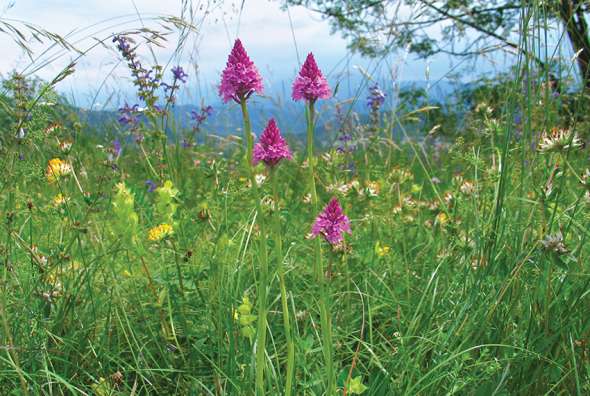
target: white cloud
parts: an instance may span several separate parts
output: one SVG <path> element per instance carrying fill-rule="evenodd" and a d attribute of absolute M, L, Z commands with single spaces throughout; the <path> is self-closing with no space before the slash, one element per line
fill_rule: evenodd
<path fill-rule="evenodd" d="M 202 78 L 206 80 L 216 77 L 223 66 L 234 39 L 238 34 L 242 39 L 249 53 L 262 70 L 271 70 L 276 77 L 284 78 L 293 74 L 298 67 L 293 34 L 302 58 L 309 51 L 314 51 L 318 56 L 319 61 L 329 67 L 330 63 L 346 54 L 346 43 L 339 37 L 330 35 L 330 26 L 304 8 L 292 8 L 291 13 L 293 32 L 290 26 L 288 14 L 281 10 L 279 1 L 257 0 L 247 0 L 240 16 L 239 9 L 240 1 L 209 1 L 193 2 L 197 11 L 202 4 L 203 9 L 197 12 L 197 22 L 201 22 L 205 10 L 210 10 L 200 31 L 189 42 L 182 56 L 174 61 L 181 63 L 189 62 L 191 52 L 198 50 L 199 55 L 196 59 Z M 68 38 L 80 49 L 85 49 L 94 44 L 95 40 L 89 37 L 104 38 L 114 32 L 141 26 L 135 15 L 136 11 L 132 0 L 88 0 L 84 1 L 64 0 L 17 0 L 15 6 L 6 13 L 5 17 L 26 21 Z M 118 58 L 113 52 L 102 48 L 96 48 L 83 57 L 77 66 L 75 75 L 70 78 L 68 89 L 81 90 L 86 87 L 95 89 L 98 84 L 111 70 Z M 144 17 L 146 26 L 154 28 L 160 27 L 150 18 L 159 15 L 181 15 L 181 1 L 136 0 L 135 4 Z M 14 68 L 21 70 L 29 64 L 28 60 L 14 43 L 9 43 L 4 50 L 3 56 L 0 60 L 0 72 L 5 73 Z M 74 58 L 74 54 L 65 54 L 49 65 L 43 67 L 37 74 L 42 78 L 50 79 Z M 171 36 L 166 49 L 155 48 L 160 63 L 167 61 L 172 54 L 176 36 Z M 37 54 L 42 53 L 48 43 L 31 45 Z M 122 66 L 114 75 L 127 75 Z M 54 56 L 64 52 L 54 48 L 50 53 Z M 145 47 L 141 55 L 150 55 Z M 52 58 L 45 54 L 44 59 Z"/>
<path fill-rule="evenodd" d="M 239 35 L 250 55 L 266 77 L 276 83 L 293 78 L 298 66 L 294 35 L 301 61 L 311 50 L 324 72 L 334 71 L 334 75 L 347 71 L 354 75 L 359 73 L 353 66 L 359 63 L 369 67 L 369 62 L 356 57 L 346 62 L 341 62 L 347 56 L 346 43 L 338 34 L 332 36 L 329 23 L 305 8 L 295 7 L 290 9 L 291 23 L 288 14 L 281 9 L 279 0 L 246 0 L 241 15 L 238 10 L 242 0 L 194 0 L 196 22 L 199 26 L 198 32 L 190 36 L 182 53 L 170 62 L 183 65 L 189 72 L 192 86 L 189 90 L 193 96 L 213 91 L 234 40 Z M 16 0 L 15 6 L 2 17 L 27 21 L 69 38 L 80 50 L 96 44 L 96 39 L 104 39 L 114 33 L 143 26 L 136 13 L 136 5 L 146 27 L 162 30 L 162 25 L 153 18 L 163 15 L 180 15 L 182 1 L 176 0 L 121 0 Z M 123 84 L 121 78 L 128 78 L 129 74 L 123 63 L 116 67 L 120 59 L 109 40 L 105 48 L 98 46 L 79 59 L 75 73 L 59 85 L 60 90 L 85 98 L 104 85 L 115 91 L 131 91 L 131 83 Z M 76 59 L 76 54 L 53 48 L 36 63 L 42 67 L 37 73 L 41 78 L 51 79 L 71 61 Z M 4 74 L 13 69 L 23 70 L 30 62 L 15 44 L 3 38 L 3 55 L 0 59 L 0 73 Z M 401 79 L 424 79 L 426 62 L 409 59 L 410 67 L 402 68 Z M 178 35 L 171 34 L 164 48 L 152 47 L 160 63 L 167 63 L 172 58 Z M 445 57 L 433 59 L 431 75 L 434 80 L 443 75 L 450 65 Z M 145 45 L 138 51 L 147 63 L 151 63 L 151 54 Z M 37 56 L 47 49 L 47 43 L 31 45 Z M 397 55 L 392 55 L 390 65 L 399 63 Z M 55 59 L 52 63 L 45 65 L 45 61 Z M 199 69 L 198 81 L 195 71 Z"/>

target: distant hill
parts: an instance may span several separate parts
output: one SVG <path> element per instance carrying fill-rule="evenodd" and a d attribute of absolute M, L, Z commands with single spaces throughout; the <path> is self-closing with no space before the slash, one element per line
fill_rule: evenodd
<path fill-rule="evenodd" d="M 296 138 L 302 137 L 305 133 L 305 118 L 302 103 L 292 101 L 287 93 L 279 92 L 275 89 L 272 95 L 261 97 L 253 97 L 249 102 L 249 107 L 253 130 L 257 133 L 263 129 L 268 119 L 272 117 L 276 119 L 284 134 Z M 336 117 L 336 104 L 340 104 L 341 112 L 346 115 L 354 112 L 362 120 L 368 118 L 368 110 L 366 102 L 368 88 L 359 84 L 357 90 L 358 94 L 348 95 L 347 89 L 341 86 L 337 87 L 336 98 L 318 103 L 317 109 L 318 115 L 317 136 L 321 137 L 326 132 L 325 125 L 334 122 Z M 471 84 L 456 84 L 445 81 L 441 81 L 435 84 L 424 81 L 403 82 L 398 86 L 382 86 L 388 97 L 383 110 L 395 109 L 398 104 L 390 98 L 396 98 L 398 91 L 422 91 L 427 92 L 428 100 L 434 103 L 447 101 L 456 91 L 468 88 Z M 226 136 L 232 134 L 241 135 L 242 117 L 239 106 L 235 103 L 223 103 L 216 97 L 210 104 L 214 108 L 213 115 L 202 125 L 206 133 L 221 136 Z M 82 120 L 99 132 L 117 130 L 119 114 L 117 110 L 91 110 L 79 109 L 78 112 Z M 191 111 L 199 111 L 200 106 L 184 104 L 172 107 L 176 128 L 186 131 L 191 129 Z"/>

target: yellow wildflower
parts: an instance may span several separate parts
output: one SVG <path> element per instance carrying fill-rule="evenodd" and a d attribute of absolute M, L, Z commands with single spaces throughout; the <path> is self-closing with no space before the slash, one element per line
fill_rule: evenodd
<path fill-rule="evenodd" d="M 378 257 L 383 257 L 387 255 L 391 250 L 390 246 L 384 245 L 380 245 L 382 244 L 378 241 L 375 246 L 375 253 L 376 253 Z"/>
<path fill-rule="evenodd" d="M 366 184 L 365 193 L 370 197 L 374 197 L 378 196 L 380 192 L 380 188 L 381 188 L 379 183 L 374 181 L 367 181 Z"/>
<path fill-rule="evenodd" d="M 63 176 L 70 174 L 72 171 L 71 165 L 67 162 L 58 158 L 52 158 L 48 163 L 46 171 L 46 177 L 49 183 L 53 183 Z"/>
<path fill-rule="evenodd" d="M 444 226 L 448 221 L 449 220 L 447 214 L 444 212 L 440 212 L 436 217 L 436 223 L 437 223 L 442 226 Z"/>
<path fill-rule="evenodd" d="M 173 233 L 173 229 L 171 225 L 166 223 L 164 223 L 152 228 L 148 231 L 148 239 L 151 241 L 159 241 L 169 236 Z"/>
<path fill-rule="evenodd" d="M 67 198 L 60 193 L 58 193 L 53 199 L 53 206 L 57 208 L 63 205 L 70 200 Z"/>

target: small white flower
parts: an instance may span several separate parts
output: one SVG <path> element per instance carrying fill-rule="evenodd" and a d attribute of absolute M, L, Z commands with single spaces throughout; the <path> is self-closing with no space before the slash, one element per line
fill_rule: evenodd
<path fill-rule="evenodd" d="M 266 176 L 263 174 L 256 174 L 255 176 L 255 180 L 258 187 L 260 187 L 266 180 Z"/>
<path fill-rule="evenodd" d="M 59 145 L 59 149 L 63 152 L 67 153 L 71 150 L 72 144 L 72 142 L 70 141 L 61 141 Z"/>
<path fill-rule="evenodd" d="M 571 131 L 570 129 L 563 129 L 553 128 L 550 133 L 544 132 L 540 141 L 538 150 L 543 153 L 552 152 L 563 152 L 568 151 L 571 149 L 577 149 L 583 147 L 583 143 L 576 133 Z"/>
<path fill-rule="evenodd" d="M 351 190 L 352 186 L 352 185 L 347 183 L 341 185 L 337 188 L 339 192 L 345 195 Z"/>
<path fill-rule="evenodd" d="M 468 195 L 473 195 L 476 191 L 474 184 L 468 181 L 465 181 L 460 187 L 460 191 L 465 195 L 470 196 Z"/>
<path fill-rule="evenodd" d="M 558 254 L 562 254 L 567 253 L 567 249 L 564 243 L 563 236 L 560 230 L 559 232 L 553 235 L 548 235 L 542 240 L 540 242 L 544 249 Z"/>

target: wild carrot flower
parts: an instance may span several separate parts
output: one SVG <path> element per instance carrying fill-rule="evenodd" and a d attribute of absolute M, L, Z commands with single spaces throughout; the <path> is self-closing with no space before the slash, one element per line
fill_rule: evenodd
<path fill-rule="evenodd" d="M 160 241 L 165 238 L 173 234 L 173 229 L 171 225 L 166 223 L 164 223 L 150 229 L 148 232 L 148 240 L 153 241 Z"/>
<path fill-rule="evenodd" d="M 46 171 L 46 177 L 49 183 L 53 183 L 59 179 L 60 177 L 65 176 L 71 173 L 72 169 L 71 165 L 67 162 L 58 158 L 54 158 L 49 161 Z"/>
<path fill-rule="evenodd" d="M 541 137 L 541 141 L 539 145 L 539 151 L 544 153 L 551 152 L 563 152 L 568 151 L 571 149 L 577 149 L 582 147 L 583 143 L 576 133 L 568 129 L 553 128 L 550 133 L 544 132 Z"/>
<path fill-rule="evenodd" d="M 342 208 L 336 198 L 332 198 L 328 204 L 318 216 L 315 221 L 312 228 L 312 236 L 316 237 L 321 234 L 331 245 L 338 245 L 344 240 L 343 236 L 344 232 L 351 234 L 350 222 L 347 216 L 343 214 Z"/>
<path fill-rule="evenodd" d="M 222 73 L 222 79 L 219 88 L 219 94 L 227 104 L 230 99 L 240 103 L 242 99 L 247 99 L 255 92 L 262 94 L 263 90 L 262 78 L 253 62 L 249 58 L 240 40 L 237 39 L 229 56 L 226 67 Z"/>
<path fill-rule="evenodd" d="M 275 119 L 270 119 L 260 138 L 260 141 L 254 146 L 253 155 L 253 164 L 255 165 L 262 161 L 268 166 L 272 167 L 278 164 L 283 159 L 292 159 L 292 155 L 288 146 L 276 124 Z"/>
<path fill-rule="evenodd" d="M 331 91 L 327 81 L 318 67 L 316 62 L 312 53 L 309 53 L 301 69 L 292 86 L 292 97 L 294 101 L 304 100 L 310 102 L 314 102 L 318 99 L 327 99 L 331 97 Z"/>

